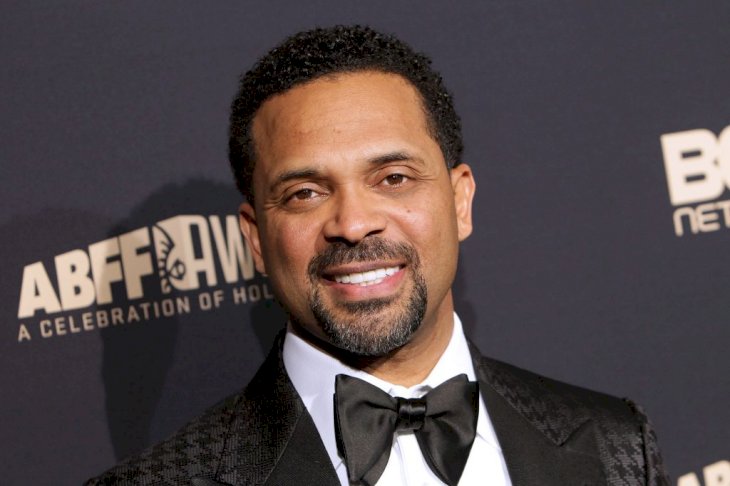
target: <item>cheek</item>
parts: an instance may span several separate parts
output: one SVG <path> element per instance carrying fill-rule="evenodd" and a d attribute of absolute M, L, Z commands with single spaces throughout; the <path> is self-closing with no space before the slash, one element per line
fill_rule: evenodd
<path fill-rule="evenodd" d="M 267 230 L 269 244 L 263 247 L 264 257 L 270 274 L 274 273 L 278 276 L 290 282 L 295 279 L 299 280 L 306 277 L 306 270 L 309 263 L 314 254 L 314 248 L 313 244 L 316 240 L 313 229 L 313 225 L 305 224 L 294 224 L 290 221 L 271 224 Z"/>
<path fill-rule="evenodd" d="M 270 284 L 274 293 L 286 309 L 298 315 L 303 315 L 306 311 L 310 285 L 307 269 L 312 254 L 309 250 L 307 238 L 301 229 L 286 224 L 274 225 L 267 227 L 267 245 L 262 247 L 264 259 Z"/>
<path fill-rule="evenodd" d="M 409 237 L 414 241 L 427 246 L 422 250 L 438 250 L 445 244 L 451 245 L 455 241 L 459 241 L 456 235 L 457 228 L 453 198 L 446 197 L 443 191 L 436 190 L 422 195 L 419 199 L 414 201 L 400 211 L 400 220 L 408 229 Z M 435 198 L 433 194 L 442 195 Z"/>
<path fill-rule="evenodd" d="M 421 260 L 422 270 L 427 280 L 429 287 L 429 293 L 433 293 L 432 297 L 436 298 L 450 287 L 455 271 L 458 258 L 458 243 L 456 219 L 452 201 L 442 198 L 437 205 L 434 201 L 419 207 L 413 206 L 402 214 L 402 220 L 408 229 L 406 237 L 415 247 Z"/>

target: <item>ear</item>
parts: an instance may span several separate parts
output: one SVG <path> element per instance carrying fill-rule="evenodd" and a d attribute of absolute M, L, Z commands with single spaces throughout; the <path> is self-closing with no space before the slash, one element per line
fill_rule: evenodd
<path fill-rule="evenodd" d="M 265 265 L 262 256 L 259 233 L 258 223 L 256 217 L 255 210 L 250 203 L 244 202 L 239 207 L 239 223 L 241 231 L 252 253 L 256 270 L 261 274 L 266 275 Z"/>
<path fill-rule="evenodd" d="M 450 170 L 450 174 L 452 187 L 454 192 L 455 208 L 457 221 L 458 237 L 459 241 L 465 240 L 472 232 L 472 207 L 475 190 L 475 181 L 470 167 L 466 164 L 461 163 Z"/>

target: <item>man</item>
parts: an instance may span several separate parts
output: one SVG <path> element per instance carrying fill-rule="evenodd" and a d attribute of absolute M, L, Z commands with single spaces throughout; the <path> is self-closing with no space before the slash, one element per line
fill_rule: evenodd
<path fill-rule="evenodd" d="M 643 413 L 633 403 L 553 381 L 481 356 L 465 338 L 459 318 L 454 313 L 451 287 L 456 271 L 459 242 L 470 236 L 474 181 L 470 167 L 461 162 L 460 121 L 439 75 L 431 69 L 429 60 L 395 38 L 361 27 L 335 27 L 296 34 L 265 56 L 243 78 L 231 112 L 230 157 L 238 185 L 246 198 L 240 209 L 241 226 L 259 271 L 268 275 L 275 294 L 289 314 L 287 330 L 248 387 L 207 412 L 165 442 L 116 467 L 89 484 L 488 484 L 492 485 L 667 484 L 653 433 Z"/>

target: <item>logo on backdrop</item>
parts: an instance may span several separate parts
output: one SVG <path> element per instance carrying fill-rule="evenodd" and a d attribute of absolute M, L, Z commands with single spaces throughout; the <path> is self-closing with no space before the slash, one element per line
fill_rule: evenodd
<path fill-rule="evenodd" d="M 252 282 L 256 275 L 251 252 L 240 232 L 237 216 L 178 215 L 169 219 L 91 244 L 86 249 L 75 249 L 55 256 L 52 261 L 39 261 L 26 265 L 23 271 L 18 308 L 18 342 L 77 334 L 109 327 L 216 309 L 228 301 L 236 305 L 273 298 L 266 284 Z M 55 285 L 51 277 L 55 273 Z"/>
<path fill-rule="evenodd" d="M 676 207 L 673 217 L 675 233 L 678 237 L 688 234 L 694 235 L 730 228 L 730 199 L 721 199 L 726 188 L 730 188 L 730 125 L 717 136 L 712 131 L 705 129 L 697 129 L 661 135 L 660 138 L 671 204 Z"/>
<path fill-rule="evenodd" d="M 689 473 L 678 477 L 677 486 L 703 486 L 725 486 L 730 484 L 730 461 L 722 460 L 709 465 L 703 468 L 704 483 L 700 483 L 698 476 L 694 473 Z"/>

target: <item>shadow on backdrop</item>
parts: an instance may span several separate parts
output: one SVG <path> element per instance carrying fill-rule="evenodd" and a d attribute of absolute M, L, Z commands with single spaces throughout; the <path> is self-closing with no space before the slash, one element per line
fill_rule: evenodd
<path fill-rule="evenodd" d="M 185 422 L 225 396 L 243 387 L 273 342 L 274 337 L 285 321 L 283 311 L 271 300 L 252 300 L 247 305 L 251 316 L 248 323 L 244 307 L 231 305 L 209 312 L 180 313 L 102 329 L 100 334 L 103 344 L 102 372 L 106 395 L 106 407 L 110 434 L 117 461 L 137 452 L 170 434 Z M 200 179 L 189 181 L 182 185 L 166 184 L 136 206 L 129 216 L 113 225 L 108 234 L 112 237 L 142 228 L 149 228 L 150 251 L 155 252 L 151 229 L 157 222 L 180 215 L 235 215 L 241 198 L 231 185 Z M 141 302 L 159 302 L 187 295 L 192 307 L 196 306 L 197 292 L 180 292 L 173 288 L 169 293 L 163 293 L 159 278 L 150 274 L 142 299 L 128 300 L 124 284 L 113 285 L 115 307 L 126 309 L 132 304 L 139 310 Z M 199 273 L 201 292 L 211 286 L 203 273 Z M 254 281 L 260 287 L 266 283 L 258 274 Z M 216 261 L 216 270 L 220 276 L 220 262 Z M 196 257 L 200 249 L 196 240 Z"/>
<path fill-rule="evenodd" d="M 467 294 L 467 281 L 465 267 L 465 258 L 460 251 L 457 270 L 454 282 L 452 287 L 454 303 L 454 308 L 462 322 L 463 327 L 466 335 L 471 338 L 475 335 L 475 330 L 480 324 L 476 312 L 472 303 L 466 299 Z"/>
<path fill-rule="evenodd" d="M 0 280 L 0 300 L 4 303 L 0 344 L 0 381 L 3 391 L 1 406 L 0 435 L 5 443 L 4 456 L 0 470 L 1 484 L 78 484 L 89 475 L 89 469 L 103 467 L 107 433 L 101 420 L 103 395 L 98 374 L 100 346 L 94 332 L 71 332 L 68 327 L 63 335 L 50 326 L 46 330 L 50 333 L 43 336 L 39 322 L 44 319 L 54 319 L 59 313 L 48 314 L 42 309 L 34 309 L 33 316 L 18 319 L 20 290 L 25 266 L 41 261 L 55 293 L 59 294 L 53 257 L 83 246 L 89 235 L 100 235 L 108 220 L 103 214 L 63 207 L 59 204 L 31 214 L 17 214 L 0 225 L 0 242 L 3 276 Z M 19 342 L 19 322 L 26 325 L 31 339 Z M 63 314 L 77 314 L 73 311 Z"/>

